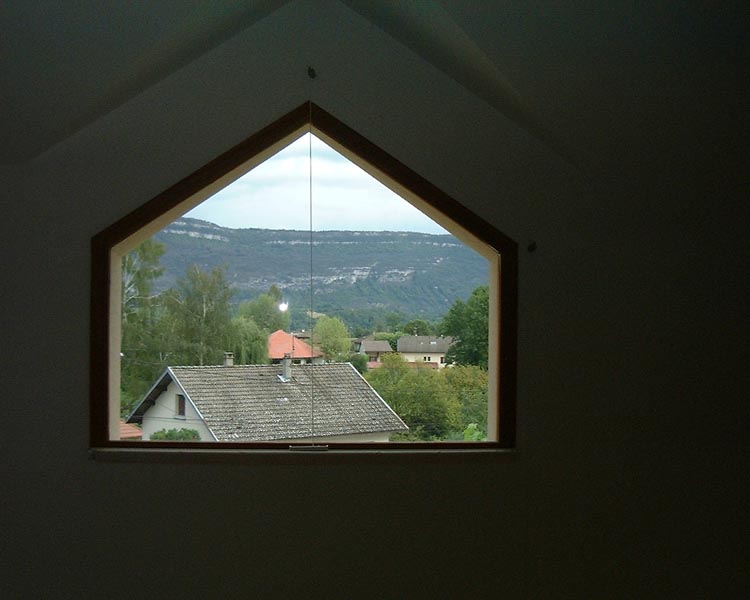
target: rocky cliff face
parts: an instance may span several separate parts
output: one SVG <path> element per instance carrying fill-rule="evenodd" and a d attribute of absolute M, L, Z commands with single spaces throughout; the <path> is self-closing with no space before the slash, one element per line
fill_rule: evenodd
<path fill-rule="evenodd" d="M 173 223 L 156 236 L 168 248 L 162 260 L 166 272 L 159 285 L 164 289 L 172 285 L 192 263 L 204 269 L 225 266 L 228 280 L 235 289 L 237 300 L 248 299 L 276 284 L 289 297 L 309 298 L 311 284 L 317 310 L 332 312 L 371 309 L 385 310 L 429 318 L 440 317 L 455 300 L 467 298 L 475 287 L 488 282 L 488 262 L 453 236 L 405 232 L 328 231 L 315 232 L 286 230 L 231 229 L 195 219 L 183 218 Z"/>

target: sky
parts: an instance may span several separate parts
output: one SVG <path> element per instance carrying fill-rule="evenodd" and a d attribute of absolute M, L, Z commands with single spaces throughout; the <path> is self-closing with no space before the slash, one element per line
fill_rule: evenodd
<path fill-rule="evenodd" d="M 310 230 L 310 144 L 312 141 L 312 225 L 314 230 L 403 231 L 443 234 L 447 232 L 440 226 L 315 136 L 309 132 L 189 212 L 185 216 L 205 220 L 227 228 L 253 228 Z"/>

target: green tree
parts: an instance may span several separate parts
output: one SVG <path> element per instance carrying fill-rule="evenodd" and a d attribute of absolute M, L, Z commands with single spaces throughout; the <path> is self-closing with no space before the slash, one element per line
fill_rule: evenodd
<path fill-rule="evenodd" d="M 404 333 L 400 331 L 392 333 L 384 332 L 379 332 L 374 334 L 374 339 L 378 341 L 387 341 L 395 353 L 397 350 L 397 345 L 398 339 L 404 335 Z"/>
<path fill-rule="evenodd" d="M 236 364 L 264 364 L 268 362 L 268 333 L 257 325 L 254 320 L 248 317 L 238 316 L 231 320 L 231 327 L 232 331 L 231 335 L 232 341 L 231 346 L 234 353 Z"/>
<path fill-rule="evenodd" d="M 180 429 L 168 429 L 170 430 L 163 429 L 155 432 L 150 436 L 150 440 L 165 441 L 177 441 L 200 440 L 200 436 L 198 431 L 193 429 L 187 429 L 184 428 Z"/>
<path fill-rule="evenodd" d="M 368 358 L 366 354 L 353 353 L 349 356 L 348 360 L 360 374 L 365 374 L 368 370 Z"/>
<path fill-rule="evenodd" d="M 281 301 L 281 292 L 274 284 L 270 289 L 268 293 L 261 294 L 252 300 L 243 302 L 239 305 L 238 316 L 252 319 L 259 327 L 269 333 L 271 333 L 280 329 L 287 331 L 290 325 L 290 316 L 289 312 L 283 312 L 278 308 Z"/>
<path fill-rule="evenodd" d="M 460 405 L 462 426 L 464 429 L 473 423 L 486 438 L 488 411 L 488 374 L 486 370 L 473 365 L 457 365 L 450 368 L 442 369 L 441 373 L 452 390 L 452 393 Z"/>
<path fill-rule="evenodd" d="M 313 340 L 323 353 L 326 360 L 335 361 L 342 361 L 347 359 L 349 355 L 351 346 L 351 341 L 349 332 L 346 326 L 342 320 L 336 317 L 329 317 L 324 315 L 319 318 L 313 330 Z"/>
<path fill-rule="evenodd" d="M 405 359 L 398 353 L 393 352 L 382 356 L 381 363 L 381 367 L 368 372 L 366 379 L 385 400 L 385 394 L 392 398 L 399 383 L 407 376 L 410 368 Z"/>
<path fill-rule="evenodd" d="M 486 433 L 482 431 L 478 424 L 474 423 L 470 423 L 464 430 L 462 434 L 464 441 L 482 441 L 486 440 Z"/>
<path fill-rule="evenodd" d="M 461 408 L 450 387 L 439 371 L 429 368 L 411 368 L 398 353 L 383 356 L 383 365 L 379 368 L 368 372 L 365 377 L 373 387 L 410 428 L 410 432 L 404 435 L 405 439 L 422 440 L 433 440 L 446 439 L 455 431 L 461 428 Z"/>
<path fill-rule="evenodd" d="M 414 319 L 404 324 L 401 328 L 405 335 L 424 336 L 428 336 L 434 334 L 434 328 L 429 322 L 423 319 Z"/>
<path fill-rule="evenodd" d="M 233 292 L 226 281 L 223 268 L 216 267 L 209 274 L 195 265 L 188 268 L 186 277 L 178 280 L 177 287 L 168 294 L 166 303 L 170 320 L 169 333 L 173 336 L 176 357 L 183 364 L 219 364 L 224 352 L 230 345 L 231 332 L 230 323 L 230 303 Z"/>
<path fill-rule="evenodd" d="M 160 296 L 153 293 L 154 282 L 164 273 L 159 261 L 165 251 L 164 245 L 148 239 L 122 258 L 121 270 L 122 277 L 121 316 L 121 384 L 120 395 L 122 416 L 126 415 L 149 388 L 165 366 L 159 347 L 160 337 L 153 334 L 158 329 L 163 310 Z"/>
<path fill-rule="evenodd" d="M 123 318 L 138 311 L 149 304 L 153 299 L 152 293 L 154 281 L 163 274 L 164 269 L 160 264 L 160 259 L 165 253 L 165 245 L 150 239 L 143 242 L 135 249 L 122 258 L 122 292 L 121 307 Z"/>
<path fill-rule="evenodd" d="M 487 369 L 488 360 L 489 291 L 487 286 L 480 286 L 474 290 L 468 301 L 457 300 L 451 307 L 440 325 L 440 333 L 449 336 L 453 336 L 455 341 L 447 353 L 446 358 L 449 362 L 455 361 L 458 365 L 475 365 Z"/>
<path fill-rule="evenodd" d="M 395 312 L 390 312 L 385 315 L 385 324 L 387 331 L 392 332 L 397 330 L 401 321 L 402 317 L 399 313 Z"/>

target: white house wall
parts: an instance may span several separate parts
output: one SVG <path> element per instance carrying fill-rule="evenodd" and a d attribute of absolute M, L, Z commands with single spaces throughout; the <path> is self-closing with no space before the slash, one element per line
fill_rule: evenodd
<path fill-rule="evenodd" d="M 436 352 L 428 354 L 424 352 L 415 353 L 409 352 L 400 352 L 400 354 L 407 362 L 416 363 L 427 363 L 425 364 L 435 363 L 440 370 L 446 366 L 445 362 L 441 362 L 441 358 L 444 358 L 445 354 Z M 425 357 L 429 358 L 429 360 L 425 361 Z"/>
<path fill-rule="evenodd" d="M 214 438 L 193 405 L 186 396 L 185 403 L 185 416 L 176 415 L 176 395 L 183 393 L 180 387 L 172 380 L 164 392 L 159 395 L 154 405 L 144 413 L 142 427 L 143 433 L 142 440 L 149 440 L 152 434 L 163 429 L 190 429 L 198 431 L 201 441 L 214 441 Z"/>

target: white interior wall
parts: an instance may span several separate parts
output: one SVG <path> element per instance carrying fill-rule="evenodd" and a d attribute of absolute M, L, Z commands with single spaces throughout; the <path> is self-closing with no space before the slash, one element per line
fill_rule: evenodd
<path fill-rule="evenodd" d="M 292 3 L 141 94 L 31 162 L 2 169 L 4 285 L 2 290 L 3 384 L 3 555 L 5 597 L 122 597 L 195 595 L 241 597 L 530 597 L 689 597 L 696 589 L 727 597 L 742 588 L 740 490 L 747 460 L 742 422 L 747 413 L 746 341 L 735 332 L 744 318 L 748 214 L 738 149 L 713 150 L 695 141 L 688 164 L 643 145 L 643 163 L 660 165 L 643 173 L 570 166 L 484 103 L 355 14 L 336 3 Z M 525 246 L 534 239 L 539 250 L 520 255 L 519 449 L 516 461 L 368 464 L 361 461 L 328 465 L 107 464 L 88 460 L 88 350 L 89 238 L 231 146 L 310 98 Z M 667 128 L 658 150 L 685 141 Z M 712 131 L 729 126 L 717 112 Z M 307 79 L 307 65 L 316 67 L 318 79 Z"/>

